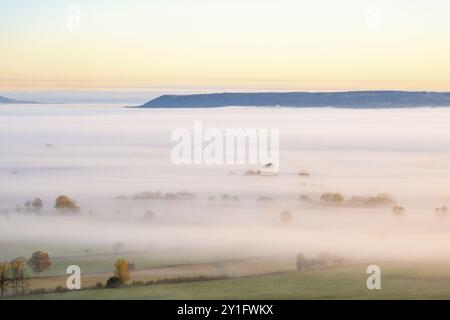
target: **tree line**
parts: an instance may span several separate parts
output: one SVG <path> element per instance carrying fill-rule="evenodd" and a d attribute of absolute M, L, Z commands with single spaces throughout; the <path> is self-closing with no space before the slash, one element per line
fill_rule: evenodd
<path fill-rule="evenodd" d="M 0 296 L 2 296 L 9 291 L 11 291 L 12 295 L 21 295 L 25 294 L 28 279 L 31 271 L 37 276 L 42 272 L 50 268 L 52 263 L 48 253 L 42 251 L 38 251 L 33 253 L 30 258 L 18 257 L 9 262 L 0 262 Z"/>

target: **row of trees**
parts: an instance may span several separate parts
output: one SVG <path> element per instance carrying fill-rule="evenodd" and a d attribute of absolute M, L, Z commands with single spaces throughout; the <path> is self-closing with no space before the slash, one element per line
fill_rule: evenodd
<path fill-rule="evenodd" d="M 3 296 L 5 292 L 8 288 L 12 288 L 13 295 L 15 295 L 19 292 L 23 293 L 25 289 L 26 269 L 26 258 L 20 257 L 14 259 L 10 262 L 6 262 L 0 263 L 0 295 Z"/>
<path fill-rule="evenodd" d="M 32 200 L 28 200 L 22 205 L 18 204 L 14 210 L 17 213 L 22 213 L 22 212 L 26 213 L 31 212 L 36 213 L 40 213 L 43 207 L 43 202 L 40 198 L 36 198 Z"/>
<path fill-rule="evenodd" d="M 24 257 L 18 257 L 9 262 L 0 262 L 0 296 L 3 296 L 7 290 L 11 289 L 13 295 L 23 294 L 25 293 L 27 281 L 29 277 L 29 269 L 38 276 L 42 272 L 50 268 L 52 264 L 48 253 L 42 251 L 38 251 L 33 253 L 31 257 L 28 259 Z"/>
<path fill-rule="evenodd" d="M 44 206 L 44 204 L 41 198 L 36 198 L 32 200 L 28 200 L 22 205 L 18 204 L 14 210 L 14 212 L 19 213 L 35 213 L 37 214 L 41 212 Z M 67 211 L 71 211 L 76 212 L 80 210 L 80 208 L 76 202 L 76 201 L 65 195 L 59 195 L 55 201 L 54 208 L 61 210 Z"/>
<path fill-rule="evenodd" d="M 442 217 L 446 217 L 448 213 L 448 208 L 446 205 L 442 205 L 444 206 L 434 208 L 434 211 L 436 215 Z M 406 212 L 406 210 L 404 207 L 396 205 L 392 209 L 392 213 L 396 216 L 404 216 Z"/>
<path fill-rule="evenodd" d="M 396 203 L 395 199 L 391 195 L 387 193 L 381 193 L 374 196 L 354 196 L 347 201 L 341 193 L 335 193 L 327 192 L 320 195 L 320 200 L 324 203 L 330 205 L 340 205 L 344 204 L 350 206 L 372 207 L 379 206 L 386 206 L 395 205 Z"/>
<path fill-rule="evenodd" d="M 311 269 L 316 268 L 341 265 L 347 262 L 345 258 L 337 255 L 333 255 L 325 252 L 319 254 L 316 258 L 307 258 L 303 253 L 298 253 L 296 263 L 297 270 Z"/>
<path fill-rule="evenodd" d="M 38 276 L 42 272 L 50 268 L 52 264 L 48 253 L 40 251 L 37 251 L 28 259 L 24 257 L 19 257 L 14 259 L 10 262 L 4 262 L 0 263 L 0 296 L 4 296 L 7 291 L 11 290 L 12 295 L 21 295 L 25 294 L 27 287 L 27 282 L 29 279 L 29 269 Z M 106 283 L 106 288 L 118 288 L 127 284 L 131 279 L 131 275 L 130 270 L 134 269 L 134 264 L 124 259 L 118 259 L 115 264 L 114 276 L 109 278 Z M 62 292 L 67 290 L 59 286 L 55 290 L 55 292 Z M 98 283 L 96 288 L 102 288 L 104 284 Z M 44 292 L 46 291 L 43 289 L 36 289 Z"/>

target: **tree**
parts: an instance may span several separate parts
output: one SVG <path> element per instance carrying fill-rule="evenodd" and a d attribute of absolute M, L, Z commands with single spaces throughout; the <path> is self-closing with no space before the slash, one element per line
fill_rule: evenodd
<path fill-rule="evenodd" d="M 4 263 L 0 263 L 0 296 L 3 296 L 5 291 L 11 280 L 10 275 L 10 264 L 7 262 L 2 262 Z"/>
<path fill-rule="evenodd" d="M 154 212 L 150 210 L 145 210 L 145 219 L 148 220 L 154 220 L 155 216 L 156 216 Z"/>
<path fill-rule="evenodd" d="M 122 284 L 124 284 L 128 281 L 129 281 L 131 277 L 130 274 L 128 266 L 128 261 L 124 259 L 118 259 L 115 265 L 115 276 L 119 279 Z"/>
<path fill-rule="evenodd" d="M 120 253 L 125 246 L 125 243 L 118 241 L 114 243 L 113 244 L 113 248 L 114 254 L 116 254 Z"/>
<path fill-rule="evenodd" d="M 31 203 L 31 207 L 36 211 L 40 211 L 42 209 L 43 205 L 43 201 L 39 198 L 35 198 Z"/>
<path fill-rule="evenodd" d="M 38 275 L 40 273 L 50 268 L 52 264 L 52 263 L 48 254 L 48 253 L 42 251 L 38 251 L 33 253 L 30 259 L 28 259 L 28 264 L 33 272 Z"/>
<path fill-rule="evenodd" d="M 74 211 L 78 211 L 81 209 L 80 208 L 74 200 L 67 196 L 63 195 L 60 195 L 55 201 L 55 208 L 60 209 L 65 209 Z"/>
<path fill-rule="evenodd" d="M 27 259 L 24 257 L 20 257 L 16 258 L 10 262 L 10 271 L 13 294 L 16 295 L 17 293 L 20 288 L 21 294 L 24 294 L 26 277 L 26 265 Z"/>
<path fill-rule="evenodd" d="M 400 206 L 396 206 L 398 205 L 394 206 L 391 210 L 393 214 L 393 215 L 397 216 L 401 217 L 399 216 L 403 216 L 405 215 L 406 209 L 404 207 Z"/>
<path fill-rule="evenodd" d="M 305 256 L 304 254 L 300 253 L 298 253 L 296 263 L 297 270 L 301 270 L 309 267 L 309 261 Z"/>
<path fill-rule="evenodd" d="M 448 211 L 447 205 L 446 207 L 445 205 L 443 206 L 439 208 L 439 207 L 435 209 L 435 213 L 439 216 L 443 217 L 447 215 Z"/>
<path fill-rule="evenodd" d="M 29 200 L 27 200 L 24 204 L 24 206 L 28 212 L 29 208 L 30 210 L 31 205 L 31 201 Z"/>

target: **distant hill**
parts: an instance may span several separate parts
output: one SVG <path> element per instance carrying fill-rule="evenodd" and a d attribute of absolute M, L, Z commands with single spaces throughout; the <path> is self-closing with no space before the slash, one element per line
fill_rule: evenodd
<path fill-rule="evenodd" d="M 450 106 L 450 92 L 417 92 L 395 91 L 350 91 L 348 92 L 281 92 L 251 93 L 223 93 L 180 95 L 163 95 L 137 107 L 142 108 L 203 108 L 233 106 L 260 106 L 311 107 L 363 108 L 390 108 L 413 107 L 430 106 L 428 107 Z"/>
<path fill-rule="evenodd" d="M 0 104 L 37 104 L 38 102 L 27 101 L 23 101 L 11 99 L 1 96 L 0 97 Z"/>

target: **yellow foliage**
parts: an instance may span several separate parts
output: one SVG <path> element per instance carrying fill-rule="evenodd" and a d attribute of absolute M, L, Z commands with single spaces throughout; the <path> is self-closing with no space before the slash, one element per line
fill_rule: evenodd
<path fill-rule="evenodd" d="M 128 261 L 124 259 L 118 259 L 115 265 L 115 276 L 120 279 L 121 283 L 125 283 L 129 281 L 131 277 L 128 266 Z"/>

